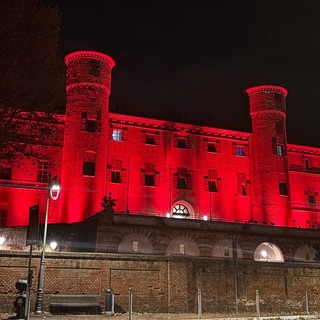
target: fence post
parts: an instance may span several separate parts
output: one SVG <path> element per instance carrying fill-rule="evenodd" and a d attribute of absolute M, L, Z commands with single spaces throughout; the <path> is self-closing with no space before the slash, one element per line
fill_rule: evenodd
<path fill-rule="evenodd" d="M 132 320 L 132 290 L 133 289 L 129 288 L 129 318 L 127 319 Z"/>
<path fill-rule="evenodd" d="M 259 298 L 259 292 L 260 291 L 256 290 L 256 309 L 257 317 L 260 317 L 260 308 L 259 301 L 260 303 Z"/>
<path fill-rule="evenodd" d="M 305 299 L 306 309 L 306 313 L 309 314 L 309 304 L 308 297 L 308 293 L 306 290 Z"/>
<path fill-rule="evenodd" d="M 201 293 L 201 289 L 198 289 L 198 319 L 202 319 L 202 308 Z"/>

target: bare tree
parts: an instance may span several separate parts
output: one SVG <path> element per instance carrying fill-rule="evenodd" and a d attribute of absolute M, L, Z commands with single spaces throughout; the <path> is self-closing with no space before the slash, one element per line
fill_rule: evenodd
<path fill-rule="evenodd" d="M 22 155 L 31 155 L 34 151 L 33 145 L 47 143 L 52 134 L 52 130 L 56 127 L 52 124 L 58 120 L 51 113 L 62 111 L 65 104 L 64 87 L 64 64 L 59 52 L 59 33 L 61 26 L 61 19 L 57 8 L 51 6 L 42 0 L 1 0 L 0 5 L 0 93 L 0 160 L 17 158 Z"/>

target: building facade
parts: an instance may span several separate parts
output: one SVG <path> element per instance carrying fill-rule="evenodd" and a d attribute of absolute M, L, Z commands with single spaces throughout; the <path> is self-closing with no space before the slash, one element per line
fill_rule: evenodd
<path fill-rule="evenodd" d="M 115 199 L 114 214 L 146 215 L 175 218 L 193 219 L 296 228 L 318 229 L 320 218 L 319 196 L 320 182 L 320 148 L 288 144 L 286 136 L 286 89 L 272 85 L 263 85 L 247 89 L 252 126 L 251 133 L 153 119 L 109 112 L 109 98 L 111 90 L 111 76 L 114 60 L 105 54 L 89 51 L 70 53 L 65 59 L 67 67 L 66 88 L 67 103 L 65 115 L 57 115 L 57 143 L 38 146 L 42 156 L 36 159 L 24 158 L 16 165 L 0 164 L 0 204 L 1 226 L 27 226 L 29 217 L 29 206 L 40 204 L 40 220 L 44 219 L 49 175 L 56 176 L 61 185 L 61 194 L 58 200 L 49 202 L 49 224 L 83 222 L 101 211 L 102 198 L 106 195 Z"/>

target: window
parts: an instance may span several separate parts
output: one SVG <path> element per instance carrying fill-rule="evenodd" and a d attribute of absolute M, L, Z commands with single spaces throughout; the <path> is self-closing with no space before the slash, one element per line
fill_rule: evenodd
<path fill-rule="evenodd" d="M 282 195 L 287 196 L 288 194 L 287 185 L 288 184 L 284 182 L 280 182 L 279 185 L 279 194 Z"/>
<path fill-rule="evenodd" d="M 314 187 L 308 187 L 306 191 L 305 189 L 305 195 L 306 203 L 311 206 L 316 206 L 318 201 L 318 192 L 316 192 Z"/>
<path fill-rule="evenodd" d="M 148 186 L 155 186 L 155 176 L 154 174 L 150 174 L 146 173 L 145 176 L 145 185 Z"/>
<path fill-rule="evenodd" d="M 38 164 L 37 177 L 37 181 L 40 182 L 48 182 L 49 180 L 49 161 L 45 160 L 39 160 Z"/>
<path fill-rule="evenodd" d="M 140 168 L 141 181 L 141 185 L 150 186 L 158 186 L 159 184 L 159 171 L 158 173 L 155 169 L 155 165 L 151 163 L 145 163 L 145 168 L 141 169 Z"/>
<path fill-rule="evenodd" d="M 312 206 L 316 205 L 316 198 L 314 194 L 312 195 L 308 195 L 308 204 Z"/>
<path fill-rule="evenodd" d="M 181 254 L 185 254 L 185 245 L 183 244 L 179 244 L 179 253 Z"/>
<path fill-rule="evenodd" d="M 181 204 L 178 204 L 174 206 L 173 211 L 173 217 L 178 218 L 188 217 L 189 215 L 189 211 L 185 205 Z"/>
<path fill-rule="evenodd" d="M 244 147 L 242 146 L 236 146 L 236 155 L 239 156 L 244 156 L 245 155 L 244 151 Z"/>
<path fill-rule="evenodd" d="M 116 141 L 122 141 L 122 130 L 117 129 L 113 129 L 112 134 L 112 139 Z"/>
<path fill-rule="evenodd" d="M 83 170 L 83 175 L 86 176 L 95 176 L 95 169 L 96 153 L 92 151 L 86 151 L 84 155 Z"/>
<path fill-rule="evenodd" d="M 178 139 L 178 143 L 177 147 L 179 148 L 186 149 L 186 138 L 182 137 L 179 137 Z"/>
<path fill-rule="evenodd" d="M 0 167 L 0 179 L 7 180 L 11 180 L 12 174 L 12 169 L 8 167 Z"/>
<path fill-rule="evenodd" d="M 186 190 L 191 190 L 192 188 L 191 174 L 189 173 L 188 172 L 186 168 L 178 168 L 176 173 L 173 174 L 173 183 L 174 187 L 179 189 Z"/>
<path fill-rule="evenodd" d="M 191 137 L 189 136 L 179 136 L 178 134 L 174 134 L 173 139 L 173 143 L 174 147 L 182 149 L 190 149 L 191 147 Z"/>
<path fill-rule="evenodd" d="M 217 175 L 217 170 L 208 169 L 208 175 L 206 176 L 204 176 L 204 187 L 205 191 L 214 192 L 221 192 L 221 180 Z"/>
<path fill-rule="evenodd" d="M 141 142 L 150 145 L 158 145 L 160 142 L 160 133 L 158 132 L 148 132 L 144 130 L 142 130 L 141 133 Z"/>
<path fill-rule="evenodd" d="M 147 135 L 146 133 L 146 144 L 155 145 L 155 135 L 153 134 L 148 133 Z"/>
<path fill-rule="evenodd" d="M 187 189 L 187 182 L 186 177 L 179 177 L 178 175 L 178 184 L 177 188 L 180 189 Z"/>
<path fill-rule="evenodd" d="M 121 183 L 121 172 L 119 171 L 112 170 L 111 173 L 111 182 L 114 183 Z"/>
<path fill-rule="evenodd" d="M 127 141 L 127 128 L 111 128 L 111 139 L 115 141 Z"/>
<path fill-rule="evenodd" d="M 234 142 L 232 145 L 232 150 L 234 155 L 241 156 L 247 156 L 248 154 L 248 145 L 240 144 L 238 144 Z"/>
<path fill-rule="evenodd" d="M 85 131 L 93 133 L 97 132 L 101 132 L 101 110 L 102 109 L 98 110 L 96 114 L 88 116 L 88 113 L 86 112 L 82 112 L 81 117 L 81 131 Z"/>
<path fill-rule="evenodd" d="M 221 152 L 220 141 L 211 141 L 207 139 L 204 139 L 203 141 L 204 151 L 206 151 L 212 153 L 219 153 Z"/>
<path fill-rule="evenodd" d="M 277 155 L 282 156 L 284 156 L 284 146 L 282 145 L 277 145 Z"/>
<path fill-rule="evenodd" d="M 239 195 L 246 196 L 250 195 L 250 181 L 248 180 L 246 180 L 246 174 L 244 173 L 237 173 L 237 194 Z"/>

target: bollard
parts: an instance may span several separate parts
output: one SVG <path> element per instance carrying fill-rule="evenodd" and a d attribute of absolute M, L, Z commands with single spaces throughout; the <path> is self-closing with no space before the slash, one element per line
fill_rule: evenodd
<path fill-rule="evenodd" d="M 129 318 L 127 319 L 132 320 L 132 290 L 133 289 L 129 288 Z"/>
<path fill-rule="evenodd" d="M 110 314 L 114 314 L 114 294 L 112 289 L 111 288 L 107 288 L 106 290 L 105 303 L 105 311 Z"/>
<path fill-rule="evenodd" d="M 260 291 L 256 290 L 256 309 L 257 317 L 260 317 L 260 313 L 259 298 L 259 292 Z"/>
<path fill-rule="evenodd" d="M 309 306 L 308 298 L 308 294 L 306 290 L 305 299 L 306 309 L 306 313 L 309 314 L 309 307 L 308 304 Z"/>
<path fill-rule="evenodd" d="M 198 289 L 198 319 L 202 319 L 202 306 L 201 301 L 202 303 L 201 298 L 201 289 Z"/>

